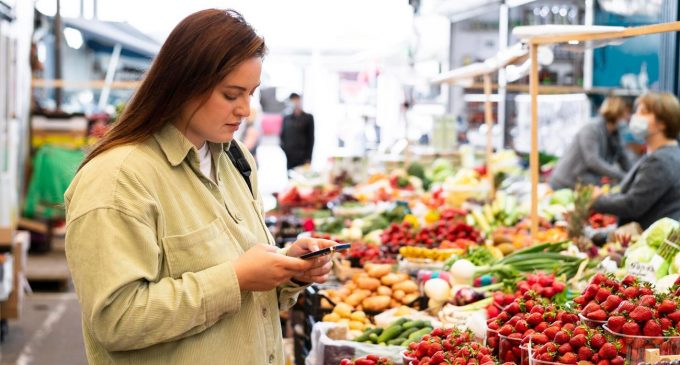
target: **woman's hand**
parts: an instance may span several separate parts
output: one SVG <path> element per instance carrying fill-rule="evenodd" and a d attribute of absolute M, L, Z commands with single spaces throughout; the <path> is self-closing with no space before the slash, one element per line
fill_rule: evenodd
<path fill-rule="evenodd" d="M 328 276 L 332 268 L 332 255 L 326 255 L 307 260 L 311 265 L 310 268 L 300 272 L 292 278 L 307 283 L 324 283 L 328 278 Z M 337 243 L 333 241 L 320 239 L 315 239 L 306 237 L 296 241 L 289 249 L 287 253 L 288 256 L 296 257 L 325 248 L 337 245 Z"/>
<path fill-rule="evenodd" d="M 267 245 L 260 244 L 248 250 L 232 264 L 237 276 L 241 290 L 252 291 L 269 291 L 287 282 L 292 278 L 302 272 L 306 272 L 312 270 L 314 266 L 314 261 L 308 261 L 280 254 L 276 247 Z"/>

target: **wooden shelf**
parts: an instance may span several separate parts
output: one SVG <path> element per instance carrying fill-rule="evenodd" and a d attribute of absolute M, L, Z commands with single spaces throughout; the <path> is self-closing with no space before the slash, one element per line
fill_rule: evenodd
<path fill-rule="evenodd" d="M 582 93 L 600 95 L 607 95 L 611 94 L 621 96 L 638 96 L 643 93 L 640 91 L 615 88 L 605 88 L 603 87 L 587 89 L 577 86 L 544 85 L 539 85 L 539 93 L 544 94 L 561 94 Z M 514 92 L 529 93 L 529 85 L 515 84 L 508 84 L 505 89 L 510 92 Z M 468 90 L 479 90 L 483 89 L 483 85 L 480 83 L 476 83 L 465 89 Z M 499 85 L 495 84 L 491 86 L 494 91 L 498 90 Z"/>

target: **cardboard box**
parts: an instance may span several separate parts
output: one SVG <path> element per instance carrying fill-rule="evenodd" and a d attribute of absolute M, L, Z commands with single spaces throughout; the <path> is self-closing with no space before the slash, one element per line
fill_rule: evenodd
<path fill-rule="evenodd" d="M 25 231 L 18 231 L 15 236 L 12 252 L 14 266 L 13 275 L 13 288 L 12 292 L 7 300 L 0 303 L 0 318 L 5 319 L 19 319 L 22 311 L 24 296 L 24 285 L 26 282 L 25 271 L 27 260 L 28 249 L 30 245 L 30 234 Z"/>

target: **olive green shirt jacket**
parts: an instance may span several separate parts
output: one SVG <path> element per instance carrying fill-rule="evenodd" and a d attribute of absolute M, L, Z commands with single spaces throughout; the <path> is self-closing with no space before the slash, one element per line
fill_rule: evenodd
<path fill-rule="evenodd" d="M 255 244 L 275 244 L 265 225 L 256 172 L 250 176 L 254 195 L 224 151 L 227 145 L 210 144 L 217 182 L 201 174 L 197 150 L 171 123 L 143 143 L 115 148 L 96 157 L 79 171 L 65 195 L 67 215 L 66 253 L 74 284 L 82 309 L 82 324 L 87 357 L 90 364 L 284 364 L 279 309 L 288 309 L 294 304 L 301 288 L 291 283 L 268 292 L 241 291 L 231 263 Z M 255 166 L 254 159 L 243 146 L 239 145 L 251 165 Z"/>

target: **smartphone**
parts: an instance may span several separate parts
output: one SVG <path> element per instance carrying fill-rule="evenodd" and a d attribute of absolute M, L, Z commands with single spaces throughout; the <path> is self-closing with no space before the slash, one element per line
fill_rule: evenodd
<path fill-rule="evenodd" d="M 350 248 L 352 244 L 346 243 L 344 244 L 340 244 L 322 249 L 302 255 L 300 258 L 305 260 L 327 255 L 337 252 L 346 250 Z"/>

